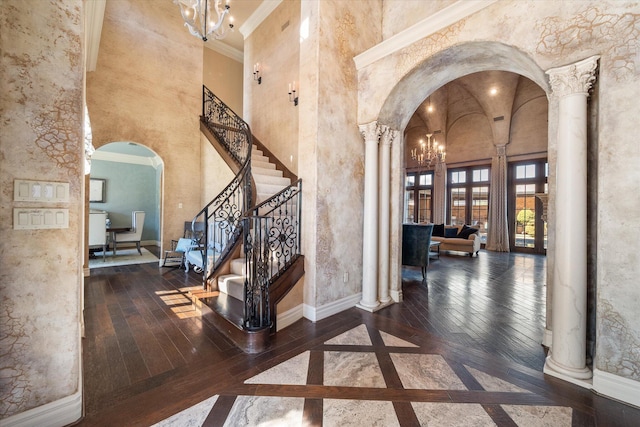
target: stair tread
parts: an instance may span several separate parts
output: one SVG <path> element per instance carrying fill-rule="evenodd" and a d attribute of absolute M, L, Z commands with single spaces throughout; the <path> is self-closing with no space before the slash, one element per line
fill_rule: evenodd
<path fill-rule="evenodd" d="M 269 169 L 258 167 L 254 165 L 252 165 L 252 172 L 254 176 L 257 175 L 265 175 L 281 177 L 283 176 L 283 172 L 281 170 L 273 169 Z"/>
<path fill-rule="evenodd" d="M 268 162 L 256 161 L 252 160 L 252 168 L 257 166 L 258 167 L 266 169 L 276 169 L 276 168 L 275 164 Z"/>
<path fill-rule="evenodd" d="M 257 185 L 260 184 L 280 185 L 289 186 L 290 184 L 290 180 L 289 178 L 266 175 L 254 174 L 254 179 Z"/>

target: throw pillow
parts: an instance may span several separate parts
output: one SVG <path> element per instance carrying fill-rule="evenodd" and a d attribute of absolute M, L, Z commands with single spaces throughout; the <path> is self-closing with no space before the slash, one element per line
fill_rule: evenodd
<path fill-rule="evenodd" d="M 445 237 L 445 229 L 444 224 L 434 224 L 432 234 L 432 236 L 441 237 Z"/>
<path fill-rule="evenodd" d="M 175 251 L 178 252 L 186 252 L 190 249 L 192 248 L 193 244 L 192 239 L 184 238 L 180 238 L 176 246 Z"/>
<path fill-rule="evenodd" d="M 445 228 L 444 233 L 444 237 L 447 238 L 453 238 L 457 237 L 458 229 L 456 228 Z"/>
<path fill-rule="evenodd" d="M 465 225 L 464 224 L 461 230 L 456 237 L 459 238 L 467 239 L 470 235 L 475 233 L 479 230 Z"/>

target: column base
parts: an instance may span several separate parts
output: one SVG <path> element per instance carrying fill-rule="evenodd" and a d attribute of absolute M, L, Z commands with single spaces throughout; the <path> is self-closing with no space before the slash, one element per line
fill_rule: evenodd
<path fill-rule="evenodd" d="M 543 370 L 544 373 L 585 388 L 589 389 L 593 389 L 592 375 L 593 375 L 590 369 L 586 367 L 582 368 L 571 368 L 563 366 L 554 361 L 550 352 L 550 355 L 546 358 Z"/>
<path fill-rule="evenodd" d="M 387 296 L 387 297 L 383 299 L 381 297 L 380 302 L 380 304 L 387 306 L 391 301 L 392 300 L 390 296 Z"/>
<path fill-rule="evenodd" d="M 357 308 L 373 313 L 394 303 L 394 300 L 390 300 L 384 303 L 379 303 L 376 305 L 372 307 L 368 305 L 366 305 L 361 301 L 360 303 L 356 304 L 356 308 Z"/>
<path fill-rule="evenodd" d="M 396 302 L 402 302 L 403 300 L 403 294 L 401 290 L 390 290 L 390 295 L 393 301 Z"/>

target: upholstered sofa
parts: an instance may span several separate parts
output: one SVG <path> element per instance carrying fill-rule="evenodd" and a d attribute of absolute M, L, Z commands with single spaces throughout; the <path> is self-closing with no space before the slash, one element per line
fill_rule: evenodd
<path fill-rule="evenodd" d="M 431 240 L 440 242 L 439 251 L 457 251 L 469 253 L 470 256 L 477 255 L 481 247 L 481 241 L 478 229 L 473 228 L 466 225 L 462 225 L 456 226 L 452 225 L 434 224 Z"/>

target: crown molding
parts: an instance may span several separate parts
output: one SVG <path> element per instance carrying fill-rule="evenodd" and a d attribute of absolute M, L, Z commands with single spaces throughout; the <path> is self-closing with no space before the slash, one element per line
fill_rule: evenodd
<path fill-rule="evenodd" d="M 228 45 L 218 40 L 210 40 L 204 43 L 205 47 L 241 63 L 244 63 L 244 54 L 243 52 Z"/>
<path fill-rule="evenodd" d="M 395 35 L 385 40 L 373 47 L 354 57 L 357 71 L 359 70 L 422 39 L 467 17 L 495 3 L 498 0 L 460 0 L 441 10 Z"/>
<path fill-rule="evenodd" d="M 86 29 L 85 40 L 86 45 L 85 49 L 86 61 L 86 72 L 95 71 L 97 63 L 98 53 L 100 42 L 106 4 L 106 0 L 92 0 L 85 2 L 85 25 Z"/>
<path fill-rule="evenodd" d="M 269 15 L 274 10 L 279 6 L 282 0 L 264 0 L 260 5 L 255 11 L 245 22 L 239 29 L 245 40 Z"/>

